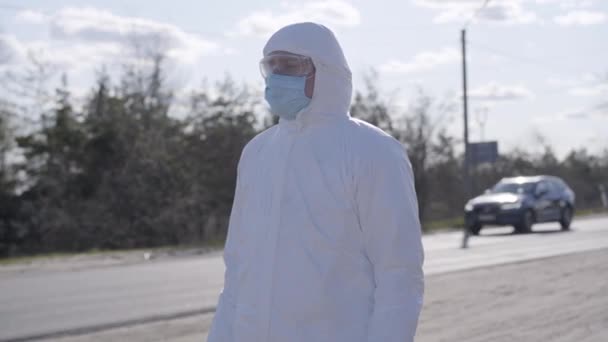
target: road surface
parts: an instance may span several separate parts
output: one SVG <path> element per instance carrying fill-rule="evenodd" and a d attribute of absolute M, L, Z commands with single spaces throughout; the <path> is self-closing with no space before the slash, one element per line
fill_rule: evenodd
<path fill-rule="evenodd" d="M 608 331 L 608 280 L 605 276 L 608 272 L 608 249 L 596 250 L 521 262 L 432 275 L 426 278 L 426 291 L 424 304 L 417 331 L 416 342 L 435 342 L 456 341 L 479 342 L 545 341 L 558 342 L 605 342 Z M 212 313 L 185 318 L 125 327 L 89 334 L 42 341 L 47 342 L 113 342 L 118 341 L 141 342 L 201 342 L 206 340 L 213 317 Z"/>
<path fill-rule="evenodd" d="M 213 311 L 223 280 L 223 266 L 220 255 L 216 253 L 208 256 L 184 258 L 120 266 L 100 267 L 75 271 L 51 271 L 39 270 L 21 273 L 0 273 L 0 341 L 22 341 L 56 338 L 64 334 L 79 334 L 144 322 L 163 321 L 169 318 L 186 317 L 199 313 Z M 426 253 L 425 272 L 428 276 L 479 267 L 504 264 L 577 252 L 599 250 L 608 247 L 608 217 L 597 217 L 574 221 L 572 232 L 559 232 L 557 224 L 548 224 L 535 226 L 536 233 L 525 235 L 510 235 L 510 229 L 498 229 L 482 231 L 483 236 L 471 238 L 469 250 L 459 250 L 461 233 L 445 233 L 428 235 L 423 238 Z"/>

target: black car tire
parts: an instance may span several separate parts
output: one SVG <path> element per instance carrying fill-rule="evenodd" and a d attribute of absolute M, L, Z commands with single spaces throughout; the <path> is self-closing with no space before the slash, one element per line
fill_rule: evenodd
<path fill-rule="evenodd" d="M 478 223 L 476 223 L 474 224 L 469 226 L 468 229 L 471 235 L 478 236 L 482 228 L 482 225 Z"/>
<path fill-rule="evenodd" d="M 561 226 L 561 230 L 564 231 L 570 230 L 570 226 L 572 221 L 573 215 L 573 211 L 571 207 L 567 206 L 562 209 L 560 221 L 559 221 Z"/>
<path fill-rule="evenodd" d="M 532 227 L 534 223 L 535 219 L 534 218 L 534 214 L 531 209 L 524 212 L 524 213 L 519 224 L 515 225 L 515 232 L 520 234 L 524 234 L 529 233 L 532 231 Z"/>

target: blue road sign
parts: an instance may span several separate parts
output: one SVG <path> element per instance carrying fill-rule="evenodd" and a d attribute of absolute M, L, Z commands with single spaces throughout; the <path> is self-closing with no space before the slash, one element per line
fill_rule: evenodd
<path fill-rule="evenodd" d="M 470 157 L 471 164 L 494 163 L 498 160 L 498 145 L 496 141 L 487 142 L 471 143 L 469 145 Z"/>

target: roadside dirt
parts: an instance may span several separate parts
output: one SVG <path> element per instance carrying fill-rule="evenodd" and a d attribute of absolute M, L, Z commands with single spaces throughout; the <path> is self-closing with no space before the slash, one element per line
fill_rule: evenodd
<path fill-rule="evenodd" d="M 564 342 L 608 342 L 608 249 L 591 252 L 573 254 L 539 260 L 437 275 L 427 277 L 425 303 L 421 317 L 416 342 L 442 341 L 493 342 L 536 342 L 541 341 Z M 76 336 L 53 340 L 65 342 L 122 341 L 169 341 L 182 342 L 205 341 L 213 315 L 204 315 L 157 323 L 117 329 L 84 336 Z"/>

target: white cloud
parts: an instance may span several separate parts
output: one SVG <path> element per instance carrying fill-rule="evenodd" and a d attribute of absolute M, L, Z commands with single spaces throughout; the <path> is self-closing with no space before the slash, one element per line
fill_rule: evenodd
<path fill-rule="evenodd" d="M 222 53 L 225 55 L 229 56 L 230 55 L 234 55 L 238 53 L 238 50 L 230 47 L 226 47 L 222 49 Z"/>
<path fill-rule="evenodd" d="M 19 60 L 26 54 L 26 50 L 22 43 L 13 35 L 4 34 L 0 34 L 0 65 L 7 65 L 16 63 Z"/>
<path fill-rule="evenodd" d="M 498 23 L 514 24 L 519 23 L 531 23 L 537 21 L 537 17 L 535 13 L 525 9 L 523 5 L 524 0 L 506 0 L 490 2 L 483 9 L 479 9 L 484 2 L 477 0 L 413 0 L 413 3 L 419 6 L 429 8 L 438 11 L 438 15 L 434 19 L 434 23 L 443 23 L 456 22 L 463 23 L 470 19 L 475 15 L 474 21 L 484 21 Z"/>
<path fill-rule="evenodd" d="M 587 8 L 591 7 L 595 4 L 596 0 L 536 0 L 537 3 L 542 4 L 557 4 L 560 8 L 567 9 L 576 9 Z"/>
<path fill-rule="evenodd" d="M 445 47 L 437 51 L 430 51 L 422 52 L 414 56 L 410 61 L 404 62 L 397 60 L 392 60 L 380 66 L 379 71 L 387 73 L 410 73 L 430 70 L 436 67 L 436 66 L 448 64 L 456 62 L 460 60 L 460 55 L 457 49 Z"/>
<path fill-rule="evenodd" d="M 214 53 L 220 53 L 221 49 L 218 44 L 194 34 L 189 33 L 174 25 L 142 18 L 130 17 L 116 15 L 108 11 L 94 8 L 74 8 L 68 7 L 60 10 L 54 14 L 47 17 L 28 10 L 17 15 L 20 20 L 35 24 L 48 23 L 53 37 L 61 40 L 84 43 L 91 45 L 98 43 L 105 44 L 115 44 L 124 48 L 132 47 L 133 41 L 146 45 L 153 45 L 165 49 L 168 56 L 187 63 L 194 63 L 202 56 Z"/>
<path fill-rule="evenodd" d="M 26 10 L 19 12 L 16 17 L 17 20 L 25 22 L 30 23 L 40 24 L 45 23 L 49 20 L 49 16 L 41 12 L 30 10 Z"/>
<path fill-rule="evenodd" d="M 573 79 L 550 78 L 546 81 L 548 85 L 557 88 L 562 88 L 569 94 L 573 96 L 583 97 L 604 96 L 608 97 L 608 73 L 604 74 L 598 73 L 587 73 L 577 78 Z"/>
<path fill-rule="evenodd" d="M 581 96 L 581 97 L 605 95 L 608 96 L 608 83 L 604 84 L 599 84 L 584 86 L 575 87 L 569 90 L 569 94 L 576 96 Z"/>
<path fill-rule="evenodd" d="M 100 42 L 88 44 L 75 44 L 67 41 L 45 40 L 22 41 L 13 35 L 4 35 L 0 34 L 0 69 L 12 71 L 20 70 L 30 65 L 32 58 L 55 70 L 69 71 L 71 75 L 82 71 L 91 71 L 86 68 L 95 68 L 104 64 L 113 66 L 113 63 L 124 63 L 131 57 L 123 51 L 120 45 L 113 43 L 108 43 Z"/>
<path fill-rule="evenodd" d="M 579 81 L 571 79 L 567 79 L 555 77 L 551 77 L 546 80 L 547 85 L 558 88 L 563 87 L 571 87 L 576 86 L 579 82 Z"/>
<path fill-rule="evenodd" d="M 412 2 L 416 5 L 435 9 L 458 8 L 466 7 L 473 8 L 478 8 L 482 5 L 482 1 L 476 0 L 413 0 Z"/>
<path fill-rule="evenodd" d="M 564 26 L 572 26 L 577 25 L 586 26 L 591 25 L 600 24 L 606 21 L 608 17 L 605 13 L 596 11 L 585 11 L 580 10 L 576 11 L 571 11 L 564 15 L 554 17 L 554 21 L 558 24 Z"/>
<path fill-rule="evenodd" d="M 172 69 L 177 68 L 191 68 L 192 64 L 199 62 L 202 56 L 211 54 L 216 55 L 235 54 L 235 50 L 205 39 L 196 34 L 189 33 L 174 25 L 145 19 L 119 16 L 107 11 L 91 8 L 66 8 L 47 14 L 31 11 L 23 11 L 16 14 L 15 18 L 21 25 L 28 24 L 33 28 L 49 30 L 50 39 L 40 39 L 30 40 L 12 35 L 0 33 L 0 67 L 5 71 L 19 73 L 31 67 L 31 57 L 36 59 L 55 72 L 67 72 L 71 79 L 82 80 L 90 78 L 94 71 L 103 66 L 112 71 L 119 70 L 122 65 L 134 65 L 145 68 L 150 64 L 149 53 L 164 52 L 168 58 L 168 67 Z"/>
<path fill-rule="evenodd" d="M 564 119 L 579 119 L 602 118 L 600 117 L 608 118 L 608 102 L 604 103 L 601 103 L 590 107 L 567 111 L 560 113 L 559 116 Z"/>
<path fill-rule="evenodd" d="M 81 44 L 71 44 L 67 42 L 59 42 L 46 40 L 22 41 L 13 36 L 0 36 L 0 74 L 10 76 L 6 85 L 2 84 L 1 88 L 10 92 L 9 96 L 15 92 L 20 92 L 27 89 L 22 87 L 21 81 L 29 78 L 32 71 L 36 70 L 37 75 L 41 72 L 38 67 L 44 68 L 44 72 L 40 73 L 45 80 L 43 85 L 46 93 L 50 91 L 50 84 L 57 81 L 57 76 L 65 72 L 71 76 L 87 74 L 103 65 L 116 66 L 107 62 L 122 63 L 127 59 L 121 59 L 124 55 L 120 47 L 115 44 L 105 43 L 98 43 L 89 45 Z M 86 87 L 72 86 L 70 90 L 75 100 L 79 100 L 84 93 L 88 91 Z M 3 65 L 2 57 L 5 46 L 12 48 L 9 60 Z M 15 99 L 18 103 L 22 100 Z"/>
<path fill-rule="evenodd" d="M 120 60 L 121 57 L 126 57 L 119 45 L 111 43 L 105 43 L 101 42 L 87 45 L 81 44 L 57 43 L 53 44 L 47 41 L 34 41 L 25 43 L 24 46 L 43 60 L 63 70 L 68 70 L 71 72 L 78 72 L 89 67 L 97 67 L 111 60 Z"/>
<path fill-rule="evenodd" d="M 589 106 L 582 106 L 578 108 L 572 108 L 561 111 L 561 112 L 540 116 L 535 119 L 535 122 L 540 123 L 569 120 L 581 120 L 601 118 L 608 119 L 608 101 L 604 100 Z M 606 94 L 608 94 L 608 88 L 605 87 L 601 90 Z"/>
<path fill-rule="evenodd" d="M 594 111 L 598 114 L 608 117 L 608 101 L 595 105 L 593 108 Z"/>
<path fill-rule="evenodd" d="M 501 85 L 495 82 L 491 82 L 487 84 L 471 90 L 468 94 L 470 98 L 485 101 L 511 101 L 516 100 L 529 99 L 534 97 L 533 93 L 528 89 L 521 85 Z"/>
<path fill-rule="evenodd" d="M 293 23 L 307 21 L 314 21 L 334 26 L 343 27 L 353 27 L 359 25 L 361 18 L 360 12 L 350 4 L 344 1 L 338 0 L 331 0 L 329 1 L 318 1 L 294 5 L 296 4 L 283 3 L 280 10 L 276 12 L 268 10 L 255 11 L 238 22 L 235 30 L 229 35 L 256 36 L 267 36 L 282 27 Z"/>

